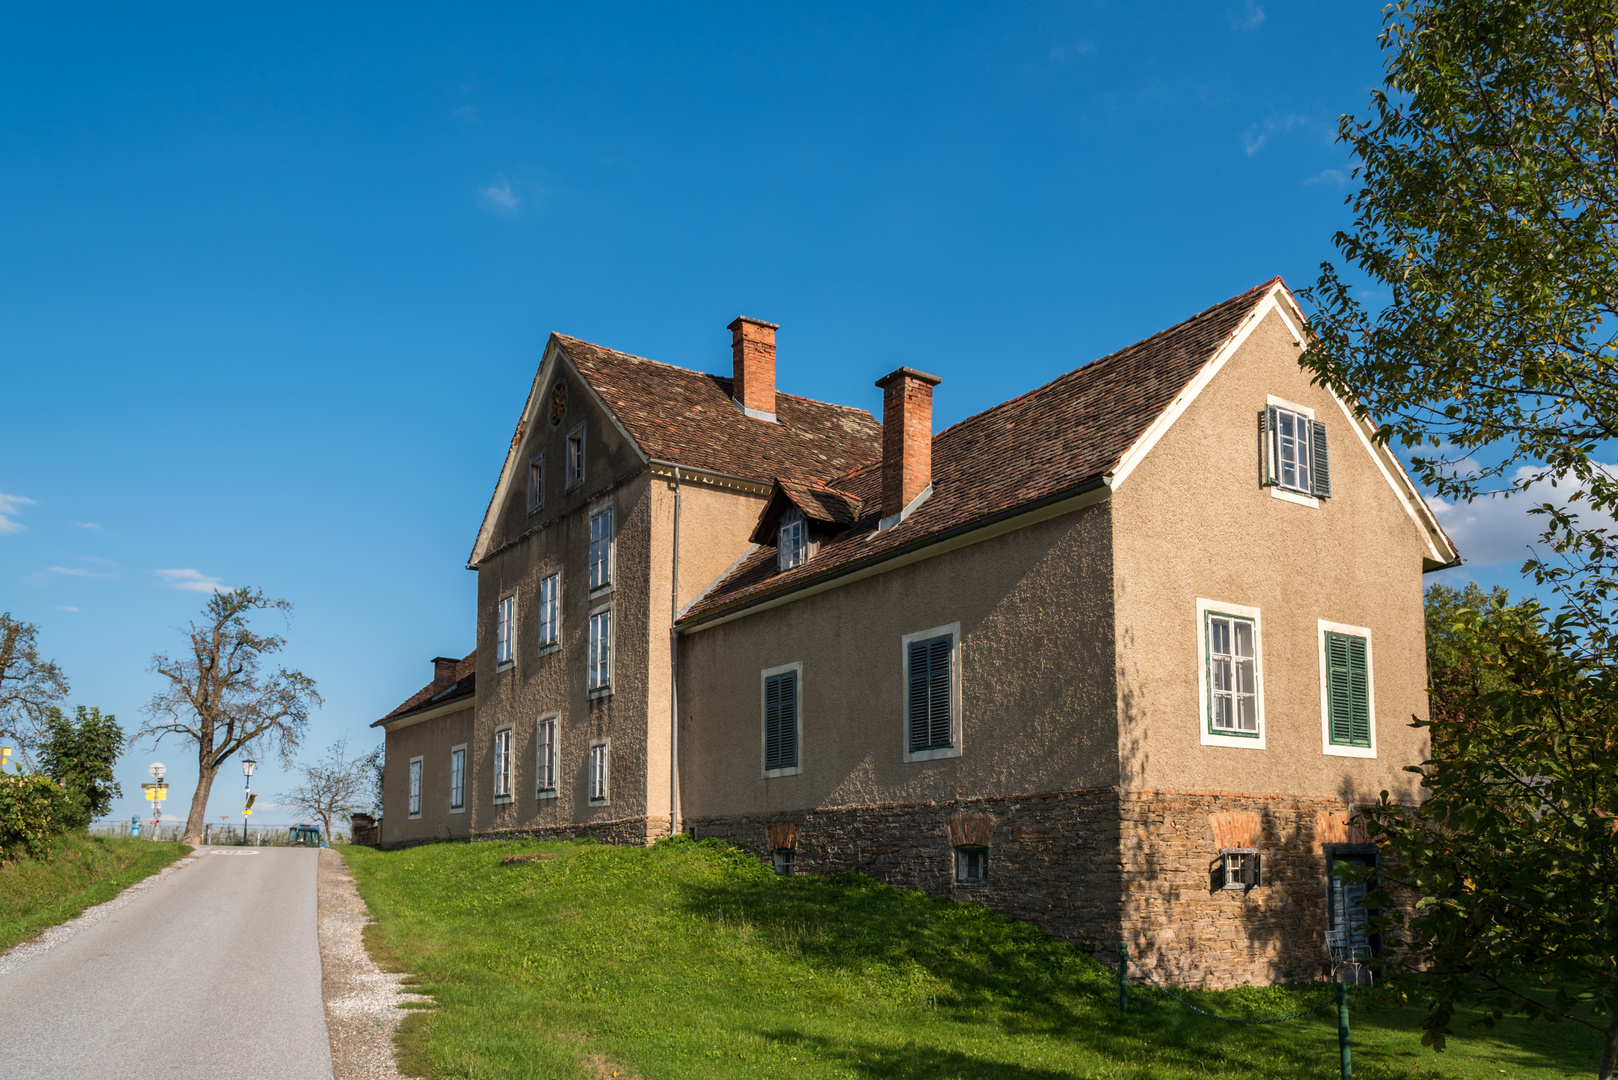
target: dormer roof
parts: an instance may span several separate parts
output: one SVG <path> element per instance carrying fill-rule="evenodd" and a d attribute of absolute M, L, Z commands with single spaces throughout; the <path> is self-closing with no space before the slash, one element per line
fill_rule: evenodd
<path fill-rule="evenodd" d="M 788 480 L 778 477 L 749 541 L 758 544 L 774 544 L 776 526 L 787 507 L 796 507 L 809 520 L 835 527 L 848 527 L 858 521 L 862 513 L 863 500 L 848 492 L 840 491 L 812 481 Z"/>

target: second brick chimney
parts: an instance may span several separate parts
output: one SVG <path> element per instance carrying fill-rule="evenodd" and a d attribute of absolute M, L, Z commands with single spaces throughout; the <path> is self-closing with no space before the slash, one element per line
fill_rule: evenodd
<path fill-rule="evenodd" d="M 455 672 L 460 662 L 460 659 L 445 657 L 433 657 L 434 673 L 432 688 L 435 694 L 441 691 L 457 681 Z"/>
<path fill-rule="evenodd" d="M 733 333 L 734 398 L 746 414 L 756 419 L 775 422 L 775 335 L 778 325 L 747 317 L 737 317 L 728 327 Z"/>
<path fill-rule="evenodd" d="M 882 515 L 884 519 L 895 518 L 931 484 L 932 412 L 933 387 L 940 383 L 941 378 L 902 366 L 874 384 L 884 390 L 884 406 L 882 444 Z"/>

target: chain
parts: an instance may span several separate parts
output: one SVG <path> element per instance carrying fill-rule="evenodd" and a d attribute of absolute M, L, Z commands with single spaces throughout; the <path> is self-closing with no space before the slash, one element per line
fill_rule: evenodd
<path fill-rule="evenodd" d="M 1316 1005 L 1286 1016 L 1262 1019 L 1242 1019 L 1226 1017 L 1208 1011 L 1188 1002 L 1176 995 L 1136 966 L 1136 973 L 1175 1001 L 1194 1012 L 1213 1019 L 1232 1024 L 1259 1025 L 1284 1022 L 1299 1018 L 1324 1009 L 1333 1003 L 1333 998 L 1329 997 Z"/>

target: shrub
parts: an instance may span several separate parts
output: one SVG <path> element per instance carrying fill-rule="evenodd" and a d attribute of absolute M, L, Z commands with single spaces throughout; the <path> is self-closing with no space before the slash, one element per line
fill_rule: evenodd
<path fill-rule="evenodd" d="M 71 718 L 54 706 L 46 714 L 40 757 L 41 771 L 65 787 L 72 794 L 70 810 L 59 829 L 83 829 L 95 818 L 108 812 L 115 798 L 121 797 L 121 788 L 115 778 L 114 768 L 123 743 L 123 732 L 112 714 L 102 715 L 99 708 L 79 705 Z"/>
<path fill-rule="evenodd" d="M 63 831 L 78 809 L 72 792 L 43 775 L 36 774 L 0 775 L 0 862 L 23 856 L 40 856 L 47 853 L 51 837 Z"/>

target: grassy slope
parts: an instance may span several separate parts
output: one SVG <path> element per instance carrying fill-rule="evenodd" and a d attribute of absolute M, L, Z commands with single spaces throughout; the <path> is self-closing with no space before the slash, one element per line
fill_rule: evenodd
<path fill-rule="evenodd" d="M 1079 952 L 985 909 L 884 886 L 859 876 L 778 878 L 741 864 L 721 850 L 687 841 L 646 850 L 583 844 L 525 842 L 434 845 L 394 852 L 343 849 L 377 923 L 374 939 L 436 999 L 437 1008 L 409 1017 L 400 1035 L 405 1071 L 435 1077 L 632 1076 L 655 1078 L 953 1078 L 1035 1080 L 1062 1077 L 1337 1077 L 1335 1011 L 1276 1026 L 1236 1027 L 1202 1019 L 1143 986 L 1132 992 L 1130 1014 L 1117 1013 L 1115 976 Z M 1584 1028 L 1506 1021 L 1489 1036 L 1456 1039 L 1441 1057 L 1419 1045 L 1418 1013 L 1376 1004 L 1361 993 L 1353 1003 L 1357 1077 L 1555 1077 L 1593 1074 L 1599 1041 Z M 1232 1015 L 1275 1016 L 1321 1000 L 1325 987 L 1251 989 L 1189 995 L 1205 1007 Z M 544 851 L 545 862 L 501 868 L 501 856 Z"/>
<path fill-rule="evenodd" d="M 89 836 L 79 833 L 57 837 L 50 857 L 43 859 L 23 859 L 0 865 L 0 952 L 74 916 L 167 866 L 190 850 L 186 845 Z"/>

